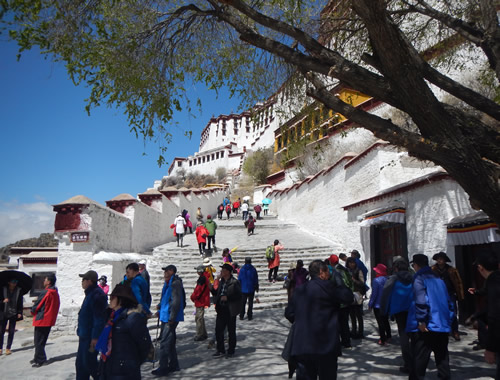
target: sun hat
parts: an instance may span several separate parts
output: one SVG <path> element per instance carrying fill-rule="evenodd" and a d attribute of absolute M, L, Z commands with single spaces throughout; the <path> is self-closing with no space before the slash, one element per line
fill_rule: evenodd
<path fill-rule="evenodd" d="M 193 269 L 196 269 L 197 273 L 200 273 L 205 271 L 205 266 L 203 265 L 199 265 Z"/>
<path fill-rule="evenodd" d="M 434 261 L 437 261 L 437 259 L 441 258 L 445 259 L 446 262 L 451 262 L 451 260 L 447 255 L 446 253 L 441 251 L 441 252 L 436 253 L 432 258 Z"/>
<path fill-rule="evenodd" d="M 335 254 L 332 254 L 328 259 L 328 260 L 332 266 L 337 265 L 339 261 L 339 257 Z"/>
<path fill-rule="evenodd" d="M 221 267 L 221 269 L 225 269 L 231 272 L 232 273 L 234 269 L 233 266 L 227 263 L 223 264 Z"/>
<path fill-rule="evenodd" d="M 373 268 L 373 269 L 376 273 L 382 276 L 386 276 L 387 274 L 387 268 L 384 264 L 380 263 Z"/>
<path fill-rule="evenodd" d="M 131 301 L 135 304 L 138 304 L 138 302 L 132 291 L 131 287 L 123 284 L 117 284 L 110 295 L 111 296 L 123 298 L 127 299 Z"/>
<path fill-rule="evenodd" d="M 210 258 L 206 257 L 208 258 L 204 258 L 203 263 L 204 266 L 212 266 L 212 262 L 211 262 Z"/>

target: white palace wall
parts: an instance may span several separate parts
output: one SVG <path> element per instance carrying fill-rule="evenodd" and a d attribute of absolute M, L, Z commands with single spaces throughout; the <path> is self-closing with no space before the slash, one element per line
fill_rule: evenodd
<path fill-rule="evenodd" d="M 84 298 L 84 293 L 79 275 L 91 269 L 96 270 L 99 275 L 106 275 L 111 289 L 123 279 L 127 264 L 151 257 L 152 248 L 175 239 L 170 226 L 181 209 L 187 209 L 195 225 L 196 221 L 195 213 L 199 206 L 206 215 L 214 211 L 226 193 L 220 190 L 198 194 L 190 193 L 186 195 L 179 193 L 169 198 L 160 194 L 152 207 L 140 201 L 136 201 L 125 207 L 122 213 L 88 200 L 90 203 L 77 205 L 78 212 L 72 217 L 81 219 L 78 227 L 66 230 L 56 230 L 55 234 L 59 241 L 59 254 L 57 268 L 57 283 L 61 300 L 61 306 L 56 330 L 68 332 L 76 329 L 78 310 Z M 88 233 L 88 241 L 80 242 L 71 242 L 74 233 Z M 62 208 L 76 205 L 55 205 L 56 212 Z"/>
<path fill-rule="evenodd" d="M 279 218 L 296 223 L 302 228 L 332 241 L 334 245 L 334 253 L 347 252 L 353 249 L 359 250 L 368 268 L 377 264 L 370 262 L 369 247 L 365 251 L 362 244 L 360 224 L 364 214 L 374 210 L 388 208 L 394 205 L 402 205 L 406 210 L 405 217 L 409 258 L 418 252 L 431 256 L 441 250 L 446 250 L 454 261 L 454 248 L 446 246 L 446 224 L 451 218 L 472 212 L 466 192 L 440 168 L 418 164 L 404 153 L 399 152 L 392 146 L 380 142 L 356 156 L 347 155 L 335 164 L 319 173 L 315 176 L 284 190 L 275 190 L 268 195 L 272 200 L 271 209 Z"/>

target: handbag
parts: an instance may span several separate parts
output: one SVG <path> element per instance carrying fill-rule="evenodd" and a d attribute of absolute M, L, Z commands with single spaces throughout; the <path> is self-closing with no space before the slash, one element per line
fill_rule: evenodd
<path fill-rule="evenodd" d="M 356 291 L 357 292 L 353 292 L 354 298 L 353 306 L 354 305 L 362 305 L 363 303 L 363 296 L 360 292 Z"/>

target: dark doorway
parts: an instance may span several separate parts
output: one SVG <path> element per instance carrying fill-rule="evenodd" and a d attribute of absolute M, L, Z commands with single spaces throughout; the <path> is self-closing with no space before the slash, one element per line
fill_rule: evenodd
<path fill-rule="evenodd" d="M 455 257 L 456 267 L 462 279 L 464 290 L 464 302 L 459 304 L 459 322 L 462 323 L 470 316 L 476 312 L 484 310 L 486 300 L 484 296 L 475 296 L 470 294 L 467 290 L 471 288 L 481 289 L 484 284 L 484 279 L 479 273 L 474 263 L 478 254 L 481 252 L 486 252 L 497 255 L 500 259 L 500 243 L 496 243 L 471 245 L 463 246 L 455 246 Z"/>
<path fill-rule="evenodd" d="M 396 223 L 385 223 L 372 226 L 373 232 L 373 245 L 371 261 L 372 267 L 380 263 L 386 265 L 389 270 L 392 266 L 392 260 L 394 256 L 401 256 L 407 260 L 408 260 L 407 240 L 406 229 L 406 224 Z"/>

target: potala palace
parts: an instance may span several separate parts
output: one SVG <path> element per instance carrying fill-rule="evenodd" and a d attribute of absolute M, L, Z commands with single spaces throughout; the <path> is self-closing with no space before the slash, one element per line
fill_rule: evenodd
<path fill-rule="evenodd" d="M 267 100 L 240 114 L 225 114 L 210 118 L 201 134 L 198 151 L 186 157 L 175 157 L 168 169 L 168 175 L 175 175 L 180 170 L 213 175 L 219 166 L 226 169 L 232 185 L 237 186 L 243 163 L 249 154 L 259 149 L 272 147 L 275 155 L 289 155 L 286 164 L 268 177 L 265 185 L 256 187 L 251 204 L 259 203 L 264 197 L 271 198 L 270 214 L 330 243 L 330 254 L 358 249 L 368 268 L 380 262 L 390 267 L 394 256 L 410 257 L 420 252 L 431 257 L 439 251 L 446 251 L 466 282 L 474 279 L 472 264 L 479 251 L 500 252 L 500 235 L 495 231 L 499 228 L 480 210 L 472 209 L 467 194 L 441 167 L 414 159 L 401 149 L 377 139 L 368 131 L 315 102 L 299 97 L 285 84 Z M 140 194 L 118 194 L 102 205 L 82 195 L 77 195 L 54 206 L 56 214 L 55 233 L 59 241 L 57 264 L 58 285 L 62 301 L 58 329 L 64 331 L 73 330 L 83 295 L 78 274 L 93 269 L 106 276 L 111 288 L 121 281 L 128 263 L 145 259 L 149 267 L 162 265 L 158 248 L 174 240 L 170 226 L 180 210 L 187 209 L 195 222 L 195 212 L 199 206 L 206 214 L 216 214 L 216 208 L 225 196 L 231 196 L 231 187 L 185 188 L 162 187 L 161 179 L 152 179 L 154 185 Z M 330 90 L 343 101 L 379 116 L 390 118 L 393 111 L 388 105 L 339 83 Z M 198 264 L 199 258 L 186 251 L 172 249 L 167 255 L 169 261 L 183 263 L 188 270 Z M 43 271 L 43 261 L 41 257 L 23 268 L 26 272 Z M 305 173 L 303 163 L 308 157 L 325 164 Z M 302 151 L 296 149 L 297 143 L 307 141 Z M 473 308 L 466 302 L 464 308 Z"/>

